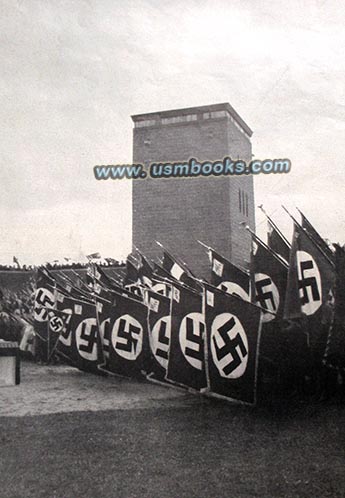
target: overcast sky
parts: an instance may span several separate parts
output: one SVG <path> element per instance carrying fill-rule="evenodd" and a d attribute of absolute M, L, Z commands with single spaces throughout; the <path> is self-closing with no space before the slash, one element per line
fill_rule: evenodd
<path fill-rule="evenodd" d="M 105 256 L 124 258 L 131 248 L 131 185 L 129 181 L 96 182 L 92 167 L 97 164 L 122 164 L 132 162 L 132 114 L 225 102 L 229 102 L 253 130 L 253 152 L 258 159 L 290 157 L 293 171 L 286 175 L 264 175 L 255 179 L 256 205 L 263 203 L 266 210 L 284 230 L 290 231 L 290 222 L 280 206 L 283 202 L 292 212 L 297 205 L 322 234 L 333 241 L 345 242 L 344 198 L 345 92 L 345 5 L 343 1 L 251 1 L 215 0 L 211 1 L 117 0 L 0 0 L 0 54 L 1 170 L 0 224 L 1 228 L 0 263 L 11 262 L 14 254 L 23 263 L 41 263 L 65 257 L 80 258 L 82 254 L 99 251 Z M 264 233 L 263 214 L 257 213 L 258 233 Z"/>

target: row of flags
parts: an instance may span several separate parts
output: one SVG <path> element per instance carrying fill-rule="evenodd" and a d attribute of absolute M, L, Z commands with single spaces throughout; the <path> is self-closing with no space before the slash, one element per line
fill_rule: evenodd
<path fill-rule="evenodd" d="M 127 258 L 126 271 L 123 275 L 110 276 L 95 261 L 89 260 L 86 282 L 76 273 L 73 279 L 62 272 L 51 273 L 44 268 L 38 269 L 34 316 L 36 333 L 48 359 L 56 352 L 77 368 L 97 373 L 101 372 L 132 377 L 144 376 L 155 381 L 183 386 L 192 390 L 252 404 L 256 403 L 259 360 L 280 361 L 277 356 L 286 323 L 300 321 L 305 329 L 311 350 L 318 360 L 339 365 L 339 341 L 345 351 L 345 342 L 342 334 L 344 321 L 334 304 L 345 297 L 336 291 L 337 269 L 344 266 L 345 256 L 341 247 L 333 252 L 303 215 L 301 225 L 294 218 L 294 231 L 291 245 L 271 219 L 267 245 L 252 232 L 253 250 L 249 271 L 233 264 L 211 247 L 206 246 L 210 259 L 211 278 L 209 282 L 198 279 L 183 262 L 171 254 L 160 244 L 163 254 L 162 261 L 153 263 L 137 250 Z"/>
<path fill-rule="evenodd" d="M 146 377 L 155 381 L 186 387 L 194 391 L 208 393 L 252 404 L 256 402 L 256 384 L 261 311 L 258 307 L 209 283 L 198 281 L 176 260 L 181 270 L 173 269 L 174 277 L 168 265 L 174 258 L 166 251 L 157 272 L 141 254 L 136 262 L 129 261 L 127 273 L 124 277 L 124 284 L 110 277 L 96 263 L 90 264 L 86 284 L 79 279 L 78 283 L 73 283 L 57 272 L 53 274 L 42 268 L 38 270 L 34 314 L 36 335 L 45 349 L 48 361 L 55 352 L 79 369 L 96 373 L 101 372 L 130 377 Z M 183 280 L 188 276 L 192 286 L 186 285 Z M 161 276 L 160 271 L 169 277 Z"/>

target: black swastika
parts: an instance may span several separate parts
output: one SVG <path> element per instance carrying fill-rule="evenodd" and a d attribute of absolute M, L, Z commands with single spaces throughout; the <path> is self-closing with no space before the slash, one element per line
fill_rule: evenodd
<path fill-rule="evenodd" d="M 219 348 L 216 341 L 214 336 L 213 339 L 217 358 L 218 362 L 228 355 L 231 355 L 232 359 L 223 369 L 224 374 L 227 375 L 231 374 L 242 362 L 242 359 L 247 356 L 248 352 L 239 333 L 238 332 L 232 340 L 228 334 L 236 324 L 234 317 L 231 317 L 227 322 L 218 329 L 218 333 L 224 342 L 224 346 Z M 239 355 L 237 349 L 238 346 L 242 354 L 242 358 Z"/>
<path fill-rule="evenodd" d="M 56 332 L 61 330 L 63 326 L 63 321 L 60 317 L 56 316 L 53 316 L 50 320 L 50 327 L 52 331 Z"/>
<path fill-rule="evenodd" d="M 117 342 L 115 348 L 119 350 L 131 353 L 131 351 L 135 353 L 138 341 L 132 334 L 139 335 L 140 333 L 140 328 L 135 326 L 130 323 L 128 325 L 128 331 L 126 331 L 126 327 L 127 321 L 124 319 L 120 319 L 119 323 L 118 332 L 118 337 L 126 340 L 126 343 Z"/>
<path fill-rule="evenodd" d="M 160 323 L 159 333 L 158 336 L 158 340 L 160 344 L 169 345 L 169 338 L 166 333 L 167 325 L 167 324 L 163 319 Z M 162 358 L 167 360 L 168 358 L 168 351 L 162 350 L 164 349 L 157 348 L 156 353 L 156 355 L 161 357 Z"/>
<path fill-rule="evenodd" d="M 275 304 L 273 293 L 270 291 L 263 291 L 264 287 L 270 286 L 272 283 L 271 279 L 269 277 L 256 282 L 255 283 L 256 291 L 256 295 L 255 299 L 263 308 L 268 309 L 267 300 L 268 302 L 270 301 L 272 305 L 272 311 L 276 311 L 276 302 Z"/>
<path fill-rule="evenodd" d="M 202 360 L 202 347 L 204 328 L 204 324 L 201 322 L 195 322 L 192 318 L 188 317 L 186 319 L 186 339 L 189 341 L 194 343 L 198 345 L 198 349 L 196 350 L 192 349 L 188 347 L 185 348 L 185 354 L 190 357 L 198 360 Z M 199 325 L 199 331 L 198 329 L 195 334 L 193 327 Z"/>
<path fill-rule="evenodd" d="M 229 292 L 229 290 L 228 286 L 223 283 L 220 285 L 220 289 L 223 290 L 223 291 L 231 294 L 242 299 L 244 297 L 242 296 L 237 292 L 231 291 L 233 292 Z"/>
<path fill-rule="evenodd" d="M 304 272 L 313 268 L 314 266 L 312 260 L 306 261 L 301 261 L 300 266 L 302 277 L 298 282 L 298 287 L 302 292 L 301 301 L 302 305 L 309 303 L 309 297 L 307 289 L 309 287 L 311 291 L 313 301 L 320 301 L 320 295 L 317 281 L 315 277 L 305 277 Z"/>
<path fill-rule="evenodd" d="M 64 328 L 61 333 L 61 337 L 66 340 L 69 338 L 71 332 L 70 329 L 66 328 Z"/>
<path fill-rule="evenodd" d="M 81 328 L 80 339 L 88 343 L 86 344 L 80 344 L 79 346 L 79 350 L 90 354 L 91 353 L 93 352 L 95 344 L 97 343 L 97 326 L 93 324 L 83 322 Z"/>
<path fill-rule="evenodd" d="M 54 305 L 54 301 L 50 298 L 45 289 L 39 289 L 35 297 L 36 304 L 37 304 L 44 307 L 53 307 Z"/>

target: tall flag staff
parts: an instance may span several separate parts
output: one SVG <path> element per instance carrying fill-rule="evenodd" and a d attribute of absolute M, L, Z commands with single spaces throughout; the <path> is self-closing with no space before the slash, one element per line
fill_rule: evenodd
<path fill-rule="evenodd" d="M 289 260 L 291 245 L 284 235 L 272 219 L 267 213 L 264 209 L 262 204 L 258 206 L 265 215 L 267 219 L 268 225 L 267 245 L 275 252 L 279 254 L 282 257 L 288 262 Z"/>
<path fill-rule="evenodd" d="M 140 250 L 134 245 L 134 249 L 138 254 L 140 258 L 139 267 L 139 278 L 143 285 L 147 287 L 152 287 L 152 279 L 154 272 L 152 267 L 149 261 L 148 260 Z"/>
<path fill-rule="evenodd" d="M 282 207 L 285 211 L 290 217 L 293 221 L 295 225 L 299 227 L 308 238 L 311 242 L 311 243 L 315 245 L 332 266 L 334 269 L 335 265 L 334 262 L 324 249 L 323 245 L 320 245 L 304 226 L 297 222 L 297 221 L 291 213 L 282 205 Z M 321 236 L 317 233 L 315 229 L 314 230 L 318 236 L 323 242 L 324 245 L 329 249 L 327 245 L 323 240 Z"/>
<path fill-rule="evenodd" d="M 211 283 L 217 287 L 231 294 L 235 294 L 245 300 L 250 301 L 250 277 L 249 272 L 240 267 L 233 264 L 217 252 L 211 247 L 198 240 L 199 244 L 206 248 L 211 264 Z"/>
<path fill-rule="evenodd" d="M 84 281 L 77 272 L 73 269 L 71 269 L 72 272 L 75 276 L 80 287 L 80 289 L 81 289 L 88 292 L 90 291 L 89 287 L 86 285 Z M 67 277 L 67 274 L 66 276 L 64 272 L 63 274 Z"/>
<path fill-rule="evenodd" d="M 306 231 L 314 242 L 325 254 L 334 264 L 335 256 L 333 252 L 327 244 L 303 213 L 296 207 L 301 216 L 301 225 Z"/>
<path fill-rule="evenodd" d="M 163 260 L 162 264 L 163 270 L 176 280 L 182 283 L 199 292 L 201 292 L 202 288 L 199 281 L 182 260 L 178 259 L 165 249 L 165 248 L 160 242 L 156 241 L 156 242 L 163 250 Z"/>
<path fill-rule="evenodd" d="M 271 248 L 260 239 L 255 233 L 245 222 L 241 222 L 240 225 L 244 226 L 245 229 L 252 235 L 252 239 L 263 247 L 278 261 L 284 266 L 287 268 L 289 267 L 288 263 L 278 254 Z"/>
<path fill-rule="evenodd" d="M 253 274 L 253 278 L 255 282 L 255 295 L 254 299 L 261 307 L 278 315 L 282 316 L 286 287 L 286 283 L 289 265 L 270 248 L 248 227 L 245 228 L 250 232 L 253 240 L 258 246 L 256 253 L 252 255 L 251 269 Z M 267 315 L 267 321 L 270 321 L 275 317 Z"/>
<path fill-rule="evenodd" d="M 169 271 L 173 277 L 180 281 L 180 278 L 175 278 L 181 273 L 186 272 L 190 277 L 196 278 L 186 264 L 186 263 L 172 255 L 159 241 L 156 241 L 157 245 L 162 248 L 163 252 L 163 268 Z M 167 267 L 172 264 L 171 268 Z"/>
<path fill-rule="evenodd" d="M 68 275 L 61 271 L 61 272 L 57 273 L 64 282 L 64 286 L 63 284 L 64 290 L 71 294 L 75 297 L 79 297 L 90 298 L 90 290 L 82 281 L 83 285 L 83 286 L 78 287 L 77 285 L 76 287 L 76 282 L 71 279 Z M 79 276 L 76 272 L 76 274 L 79 279 Z"/>
<path fill-rule="evenodd" d="M 291 248 L 291 244 L 278 227 L 270 216 L 268 215 L 263 206 L 263 204 L 262 204 L 258 206 L 259 208 L 263 212 L 270 223 L 275 229 L 279 234 L 280 236 L 284 241 L 286 245 L 290 248 Z"/>

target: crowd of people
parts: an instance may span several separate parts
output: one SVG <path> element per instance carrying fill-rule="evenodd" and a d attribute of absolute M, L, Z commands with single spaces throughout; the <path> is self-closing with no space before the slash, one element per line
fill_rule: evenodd
<path fill-rule="evenodd" d="M 32 271 L 36 268 L 32 265 L 24 265 L 20 266 L 16 265 L 6 265 L 0 264 L 0 272 L 3 271 L 12 271 L 16 272 L 21 271 Z"/>
<path fill-rule="evenodd" d="M 75 270 L 82 269 L 86 269 L 88 265 L 88 262 L 70 262 L 62 263 L 57 261 L 55 262 L 46 262 L 45 267 L 49 270 L 62 270 L 71 269 Z M 6 271 L 21 272 L 25 272 L 34 271 L 37 267 L 34 265 L 11 265 L 7 264 L 7 265 L 0 264 L 0 271 L 8 272 Z M 121 261 L 113 260 L 109 257 L 107 262 L 107 259 L 99 261 L 98 264 L 103 267 L 116 268 L 125 266 L 125 262 Z"/>

